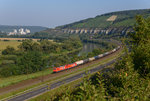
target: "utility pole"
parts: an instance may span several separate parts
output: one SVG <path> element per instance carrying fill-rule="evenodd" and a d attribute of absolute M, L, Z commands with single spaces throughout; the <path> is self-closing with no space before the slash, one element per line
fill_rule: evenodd
<path fill-rule="evenodd" d="M 28 78 L 28 66 L 29 68 L 28 64 L 26 69 L 27 75 L 27 80 Z"/>
<path fill-rule="evenodd" d="M 44 76 L 43 78 L 44 75 L 43 74 L 44 71 L 42 69 L 42 81 L 41 82 L 45 81 L 44 80 Z"/>

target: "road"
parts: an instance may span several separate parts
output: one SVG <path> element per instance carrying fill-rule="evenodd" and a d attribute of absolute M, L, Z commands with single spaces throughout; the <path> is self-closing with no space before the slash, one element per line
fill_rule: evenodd
<path fill-rule="evenodd" d="M 65 79 L 61 81 L 59 81 L 50 85 L 47 85 L 43 87 L 37 89 L 26 93 L 21 95 L 19 95 L 8 100 L 9 101 L 23 101 L 31 98 L 38 95 L 48 91 L 52 89 L 56 88 L 64 84 L 65 83 L 69 83 L 80 78 L 85 77 L 83 76 L 87 75 L 91 73 L 94 73 L 102 69 L 103 68 L 104 68 L 114 63 L 116 60 L 113 60 L 105 64 L 94 68 L 89 70 L 90 71 L 80 73 L 71 77 Z"/>

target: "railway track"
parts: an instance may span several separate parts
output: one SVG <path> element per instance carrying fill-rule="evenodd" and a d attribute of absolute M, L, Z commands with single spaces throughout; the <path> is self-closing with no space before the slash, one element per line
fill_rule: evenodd
<path fill-rule="evenodd" d="M 10 101 L 23 101 L 38 95 L 53 89 L 58 87 L 66 83 L 69 83 L 80 78 L 84 77 L 86 75 L 94 73 L 112 64 L 116 61 L 116 60 L 117 59 L 113 60 L 105 64 L 89 70 L 88 72 L 83 72 L 74 76 L 67 78 L 61 81 L 59 81 L 55 83 L 48 85 L 45 86 L 40 88 L 26 93 L 21 95 L 19 95 L 13 98 L 9 99 L 5 99 L 5 100 Z M 2 101 L 4 101 L 3 99 Z"/>
<path fill-rule="evenodd" d="M 87 71 L 88 72 L 83 72 L 75 75 L 71 77 L 69 77 L 63 80 L 52 83 L 53 84 L 42 86 L 44 87 L 39 87 L 39 88 L 28 92 L 20 95 L 15 95 L 17 96 L 8 99 L 4 99 L 0 101 L 24 101 L 33 97 L 41 94 L 56 88 L 64 84 L 66 84 L 76 80 L 85 76 L 86 75 L 94 73 L 114 63 L 115 63 L 116 59 L 113 60 L 103 65 L 98 66 Z"/>
<path fill-rule="evenodd" d="M 37 89 L 26 92 L 22 94 L 17 95 L 10 97 L 0 100 L 1 101 L 23 101 L 31 98 L 38 95 L 46 92 L 53 89 L 58 87 L 64 84 L 65 82 L 66 84 L 78 79 L 83 77 L 84 76 L 88 74 L 91 74 L 96 72 L 112 64 L 116 61 L 116 60 L 117 59 L 113 60 L 103 65 L 99 66 L 96 67 L 88 70 L 88 72 L 80 72 L 80 73 L 69 77 L 59 81 L 53 83 L 49 85 L 47 85 L 40 87 Z M 120 48 L 118 51 L 121 50 Z"/>

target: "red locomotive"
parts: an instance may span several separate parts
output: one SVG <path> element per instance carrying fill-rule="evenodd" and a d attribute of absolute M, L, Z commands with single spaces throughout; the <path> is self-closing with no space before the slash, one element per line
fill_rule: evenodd
<path fill-rule="evenodd" d="M 117 51 L 119 48 L 120 50 L 120 46 L 118 46 L 118 47 L 108 52 L 103 53 L 105 54 L 100 54 L 97 56 L 96 56 L 83 60 L 76 61 L 75 63 L 64 65 L 65 66 L 55 67 L 53 68 L 53 72 L 56 72 L 54 73 L 61 71 L 72 68 L 77 66 L 88 62 L 93 61 L 95 60 L 103 57 L 113 53 Z"/>
<path fill-rule="evenodd" d="M 75 63 L 71 63 L 73 64 L 68 64 L 64 66 L 56 67 L 53 68 L 53 72 L 57 72 L 61 71 L 72 68 L 73 67 L 77 66 L 77 64 Z"/>

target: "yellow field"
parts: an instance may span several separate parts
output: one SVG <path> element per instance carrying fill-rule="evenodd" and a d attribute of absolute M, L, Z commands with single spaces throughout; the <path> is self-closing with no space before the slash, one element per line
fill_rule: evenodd
<path fill-rule="evenodd" d="M 0 40 L 11 40 L 11 41 L 13 40 L 18 41 L 16 40 L 21 40 L 30 39 L 28 38 L 0 38 Z M 41 40 L 39 39 L 31 39 L 34 41 Z"/>
<path fill-rule="evenodd" d="M 15 48 L 16 50 L 19 44 L 20 45 L 21 42 L 15 41 L 0 41 L 0 51 L 4 50 L 7 46 L 10 46 Z"/>
<path fill-rule="evenodd" d="M 110 17 L 106 20 L 109 21 L 115 21 L 117 17 L 118 16 L 114 15 Z"/>
<path fill-rule="evenodd" d="M 16 48 L 14 49 L 18 49 L 18 45 L 19 45 L 23 42 L 18 42 L 18 40 L 21 40 L 19 41 L 24 40 L 29 38 L 0 38 L 0 54 L 2 50 L 6 49 L 7 46 L 10 46 Z M 41 39 L 32 39 L 32 40 L 38 42 L 36 41 Z M 52 42 L 54 41 L 52 40 L 48 40 Z M 3 41 L 5 40 L 10 40 L 8 41 Z"/>
<path fill-rule="evenodd" d="M 19 46 L 21 42 L 18 42 L 18 40 L 21 40 L 19 41 L 24 40 L 28 38 L 0 38 L 0 52 L 3 50 L 8 46 L 14 47 L 16 49 L 18 48 L 18 44 Z M 38 39 L 31 39 L 34 41 L 40 40 Z M 3 41 L 5 40 L 10 40 L 8 41 Z"/>

